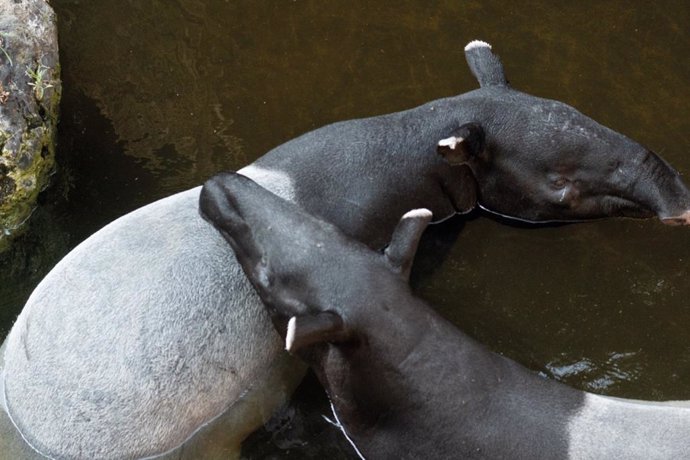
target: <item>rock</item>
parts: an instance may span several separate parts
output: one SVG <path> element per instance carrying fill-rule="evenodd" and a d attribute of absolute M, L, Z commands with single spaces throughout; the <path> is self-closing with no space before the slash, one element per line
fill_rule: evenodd
<path fill-rule="evenodd" d="M 61 89 L 56 20 L 55 13 L 45 0 L 0 0 L 0 252 L 7 246 L 11 237 L 16 235 L 33 211 L 39 192 L 47 186 L 49 177 L 54 168 L 55 148 L 55 137 Z"/>

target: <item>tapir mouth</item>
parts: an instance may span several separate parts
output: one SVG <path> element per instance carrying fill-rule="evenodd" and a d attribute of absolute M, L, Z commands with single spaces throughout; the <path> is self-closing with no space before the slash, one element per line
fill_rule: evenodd
<path fill-rule="evenodd" d="M 688 210 L 677 216 L 667 217 L 660 217 L 660 219 L 664 224 L 676 226 L 681 226 L 690 225 L 690 210 Z"/>

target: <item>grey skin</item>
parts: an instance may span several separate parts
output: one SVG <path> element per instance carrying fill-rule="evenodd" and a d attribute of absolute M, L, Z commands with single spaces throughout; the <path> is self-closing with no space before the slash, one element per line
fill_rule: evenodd
<path fill-rule="evenodd" d="M 605 397 L 579 391 L 545 378 L 484 347 L 439 316 L 426 303 L 412 295 L 407 280 L 420 236 L 431 218 L 429 210 L 413 210 L 401 218 L 384 253 L 376 252 L 354 240 L 332 225 L 307 214 L 296 205 L 281 199 L 241 175 L 226 173 L 206 182 L 200 196 L 200 212 L 227 239 L 244 271 L 262 299 L 288 349 L 309 364 L 328 393 L 336 419 L 361 458 L 380 459 L 398 458 L 567 459 L 655 459 L 686 458 L 690 448 L 690 406 L 684 403 L 656 403 Z"/>
<path fill-rule="evenodd" d="M 92 235 L 62 259 L 35 289 L 6 339 L 3 394 L 11 423 L 36 450 L 56 458 L 112 459 L 154 456 L 174 450 L 197 433 L 219 432 L 211 438 L 235 445 L 293 389 L 303 372 L 303 366 L 282 352 L 281 341 L 226 243 L 198 214 L 199 187 L 150 204 L 119 219 Z M 341 229 L 344 233 L 377 250 L 385 245 L 399 218 L 408 209 L 425 207 L 440 221 L 478 206 L 525 221 L 576 220 L 606 216 L 658 216 L 667 221 L 689 222 L 690 193 L 667 164 L 638 144 L 601 126 L 566 105 L 520 93 L 507 86 L 501 65 L 486 43 L 473 41 L 465 50 L 469 66 L 480 83 L 480 89 L 398 113 L 337 123 L 315 130 L 279 146 L 239 172 Z M 215 431 L 209 429 L 228 415 L 238 423 Z M 248 390 L 266 404 L 244 404 Z M 561 184 L 558 174 L 568 177 L 573 186 Z"/>

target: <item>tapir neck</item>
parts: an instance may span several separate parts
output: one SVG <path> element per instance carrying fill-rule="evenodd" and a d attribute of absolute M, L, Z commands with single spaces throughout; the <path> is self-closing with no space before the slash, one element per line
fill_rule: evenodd
<path fill-rule="evenodd" d="M 378 250 L 385 245 L 400 216 L 411 208 L 427 208 L 432 211 L 435 220 L 442 220 L 458 212 L 465 212 L 473 208 L 476 201 L 476 188 L 469 169 L 462 166 L 451 167 L 436 152 L 436 143 L 459 126 L 461 120 L 472 116 L 465 111 L 462 96 L 432 102 L 410 110 L 378 117 L 336 123 L 305 134 L 278 147 L 256 161 L 242 172 L 249 171 L 253 179 L 267 178 L 283 197 L 298 203 L 306 211 L 337 226 L 348 235 Z"/>
<path fill-rule="evenodd" d="M 488 449 L 492 443 L 510 453 L 511 444 L 529 443 L 536 439 L 549 439 L 549 446 L 540 446 L 541 452 L 555 453 L 567 450 L 564 423 L 581 402 L 581 394 L 567 387 L 548 382 L 513 362 L 493 353 L 438 316 L 420 300 L 409 296 L 397 298 L 398 304 L 378 309 L 369 306 L 365 339 L 357 346 L 342 346 L 330 345 L 320 364 L 315 367 L 322 382 L 329 392 L 334 408 L 348 435 L 366 458 L 381 458 L 394 445 L 414 458 L 449 458 L 470 455 L 475 448 Z M 495 431 L 508 417 L 520 418 L 521 433 L 513 437 Z M 439 440 L 438 431 L 449 431 L 442 446 L 429 439 Z"/>

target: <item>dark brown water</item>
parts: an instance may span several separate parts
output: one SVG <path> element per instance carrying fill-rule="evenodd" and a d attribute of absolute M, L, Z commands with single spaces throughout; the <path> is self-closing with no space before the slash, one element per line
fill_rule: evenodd
<path fill-rule="evenodd" d="M 36 283 L 72 247 L 112 219 L 153 200 L 193 186 L 219 170 L 240 168 L 272 147 L 306 131 L 334 121 L 407 109 L 429 100 L 468 91 L 477 87 L 464 62 L 463 46 L 475 37 L 491 42 L 502 59 L 512 85 L 518 89 L 569 103 L 593 118 L 645 144 L 690 177 L 690 34 L 690 7 L 682 2 L 571 2 L 555 8 L 552 2 L 469 1 L 202 1 L 198 0 L 104 1 L 53 0 L 59 18 L 64 96 L 59 137 L 62 166 L 32 221 L 32 230 L 0 259 L 0 329 L 6 333 Z M 690 229 L 666 227 L 655 221 L 615 220 L 548 228 L 514 227 L 477 215 L 463 226 L 455 220 L 433 230 L 425 242 L 426 254 L 414 273 L 414 288 L 463 329 L 496 350 L 546 374 L 580 388 L 604 394 L 645 399 L 690 399 L 690 282 Z M 294 436 L 272 428 L 253 438 L 245 454 L 252 458 L 317 457 L 333 450 L 328 429 L 298 415 L 291 423 L 299 425 Z M 316 385 L 307 385 L 288 415 L 318 404 Z M 446 258 L 433 257 L 458 229 L 457 240 Z"/>

